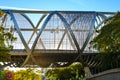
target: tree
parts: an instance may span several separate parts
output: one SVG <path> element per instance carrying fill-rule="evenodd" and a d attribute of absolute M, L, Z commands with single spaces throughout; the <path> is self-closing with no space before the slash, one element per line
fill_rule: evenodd
<path fill-rule="evenodd" d="M 12 51 L 13 47 L 11 43 L 16 40 L 16 36 L 15 38 L 11 32 L 6 30 L 3 26 L 3 23 L 0 24 L 0 78 L 2 78 L 2 75 L 4 67 L 5 67 L 11 64 L 11 63 L 6 64 L 2 65 L 1 64 L 2 63 L 9 61 L 10 63 L 10 54 L 9 53 L 11 49 Z M 4 12 L 0 10 L 0 17 L 3 17 L 4 16 Z"/>
<path fill-rule="evenodd" d="M 4 15 L 4 13 L 0 8 L 0 17 Z"/>
<path fill-rule="evenodd" d="M 119 12 L 112 17 L 108 18 L 105 22 L 105 26 L 102 27 L 98 32 L 98 36 L 97 36 L 92 40 L 90 44 L 91 44 L 92 47 L 100 52 L 101 54 L 98 55 L 98 59 L 100 59 L 103 63 L 102 62 L 102 67 L 104 67 L 106 69 L 110 68 L 110 66 L 115 64 L 115 62 L 120 60 L 120 53 L 119 55 L 120 51 L 120 12 Z M 112 55 L 116 55 L 117 52 L 118 54 L 118 56 L 114 56 Z"/>
<path fill-rule="evenodd" d="M 120 12 L 119 12 L 114 16 L 112 17 L 107 19 L 105 23 L 105 26 L 101 28 L 101 29 L 98 34 L 98 36 L 97 36 L 93 39 L 91 43 L 92 47 L 103 53 L 114 53 L 119 52 L 120 54 Z"/>
<path fill-rule="evenodd" d="M 13 48 L 12 44 L 11 43 L 16 40 L 16 36 L 15 38 L 12 33 L 9 31 L 5 30 L 5 29 L 2 24 L 1 22 L 0 27 L 0 62 L 4 62 L 8 60 L 9 58 L 10 60 L 10 53 L 9 55 L 10 50 L 14 49 Z M 2 11 L 0 11 L 0 16 L 4 16 L 4 12 Z"/>

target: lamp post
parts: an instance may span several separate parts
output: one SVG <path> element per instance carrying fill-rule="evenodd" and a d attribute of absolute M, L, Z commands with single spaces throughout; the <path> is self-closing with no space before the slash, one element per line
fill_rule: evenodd
<path fill-rule="evenodd" d="M 52 29 L 51 32 L 52 33 L 54 33 L 54 47 L 55 49 L 56 39 L 56 33 L 59 33 L 59 28 L 57 27 L 56 29 Z"/>

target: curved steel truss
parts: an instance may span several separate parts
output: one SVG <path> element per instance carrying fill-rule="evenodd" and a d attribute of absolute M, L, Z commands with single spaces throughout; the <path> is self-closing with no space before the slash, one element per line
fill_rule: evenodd
<path fill-rule="evenodd" d="M 13 61 L 14 61 L 21 66 L 32 65 L 45 66 L 49 66 L 54 63 L 56 63 L 60 65 L 62 65 L 73 62 L 78 60 L 81 54 L 88 53 L 94 53 L 98 52 L 91 48 L 90 47 L 89 41 L 91 40 L 97 35 L 96 30 L 101 28 L 104 24 L 105 18 L 106 20 L 109 15 L 113 15 L 114 13 L 107 12 L 83 11 L 41 11 L 23 10 L 2 10 L 5 12 L 4 16 L 1 17 L 1 22 L 6 29 L 7 30 L 11 30 L 16 38 L 17 36 L 17 41 L 13 43 L 14 49 L 11 53 L 12 56 L 11 57 Z M 18 57 L 20 58 L 15 58 Z M 36 26 L 35 24 L 36 22 Z"/>

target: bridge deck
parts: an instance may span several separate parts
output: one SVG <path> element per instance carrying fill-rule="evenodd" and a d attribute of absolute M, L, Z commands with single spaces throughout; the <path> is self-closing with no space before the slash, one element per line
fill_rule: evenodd
<path fill-rule="evenodd" d="M 34 50 L 31 54 L 39 65 L 42 66 L 47 66 L 51 64 L 51 63 L 62 62 L 68 62 L 69 63 L 74 62 L 74 61 L 77 57 L 79 55 L 77 51 L 75 50 Z M 16 50 L 11 51 L 10 55 L 11 54 L 12 61 L 18 62 L 22 62 L 20 63 L 24 62 L 24 61 L 27 57 L 29 54 L 23 49 L 20 50 L 19 48 L 19 50 L 15 49 Z M 96 55 L 96 53 L 81 53 L 82 56 L 84 61 L 87 63 L 90 61 L 89 59 L 91 58 L 87 57 L 88 55 L 91 56 L 89 55 L 93 56 L 91 55 Z M 30 60 L 30 58 L 28 62 L 32 62 Z M 88 58 L 88 60 L 86 59 Z M 86 62 L 87 60 L 88 62 Z"/>
<path fill-rule="evenodd" d="M 58 54 L 77 54 L 79 53 L 75 50 L 51 50 L 53 49 L 48 50 L 40 49 L 42 50 L 35 49 L 37 50 L 32 51 L 32 54 L 35 54 L 33 55 L 38 54 L 44 54 L 42 53 L 48 54 L 46 53 L 51 54 L 55 54 L 53 53 Z M 14 56 L 14 55 L 18 56 L 19 55 L 27 55 L 27 53 L 25 49 L 15 49 L 10 52 L 10 54 Z M 93 54 L 96 54 L 98 52 L 88 52 L 90 53 L 87 52 L 85 53 L 80 54 L 82 55 L 86 55 L 91 54 L 89 55 Z"/>

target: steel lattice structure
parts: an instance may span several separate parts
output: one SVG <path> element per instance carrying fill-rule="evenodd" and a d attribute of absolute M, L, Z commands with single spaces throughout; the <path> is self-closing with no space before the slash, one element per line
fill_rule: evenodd
<path fill-rule="evenodd" d="M 19 66 L 36 65 L 40 66 L 45 67 L 49 66 L 53 64 L 57 66 L 63 66 L 67 64 L 67 65 L 75 61 L 78 61 L 80 57 L 80 55 L 88 53 L 95 53 L 98 51 L 94 51 L 96 50 L 90 48 L 89 40 L 90 41 L 91 40 L 97 35 L 96 30 L 100 29 L 104 24 L 104 22 L 108 17 L 109 16 L 113 15 L 115 13 L 109 12 L 105 12 L 85 11 L 45 11 L 25 10 L 2 10 L 5 12 L 3 16 L 0 18 L 1 22 L 6 29 L 7 30 L 11 30 L 13 33 L 16 38 L 17 36 L 17 41 L 13 43 L 14 49 L 15 50 L 11 51 L 11 59 Z M 39 17 L 37 17 L 38 21 L 33 21 L 30 19 L 30 15 L 35 15 L 31 18 L 34 19 L 34 16 L 39 15 Z M 37 24 L 36 25 L 33 23 L 37 22 Z"/>

